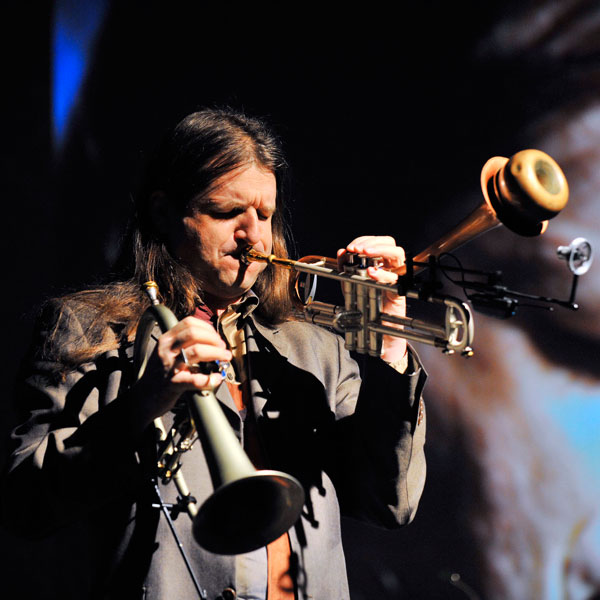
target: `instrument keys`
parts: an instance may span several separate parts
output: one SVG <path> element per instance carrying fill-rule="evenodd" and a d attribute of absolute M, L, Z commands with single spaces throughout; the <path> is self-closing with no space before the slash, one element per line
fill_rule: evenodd
<path fill-rule="evenodd" d="M 348 252 L 344 255 L 345 265 L 350 266 L 355 266 L 356 264 L 356 260 L 357 254 L 352 252 Z"/>
<path fill-rule="evenodd" d="M 382 257 L 372 257 L 362 254 L 349 252 L 344 255 L 344 271 L 348 273 L 354 273 L 358 271 L 364 271 L 370 267 L 380 268 L 383 263 Z"/>
<path fill-rule="evenodd" d="M 380 268 L 383 264 L 383 260 L 381 256 L 374 257 L 370 257 L 364 254 L 359 254 L 358 257 L 359 262 L 358 269 L 366 269 L 370 267 Z"/>

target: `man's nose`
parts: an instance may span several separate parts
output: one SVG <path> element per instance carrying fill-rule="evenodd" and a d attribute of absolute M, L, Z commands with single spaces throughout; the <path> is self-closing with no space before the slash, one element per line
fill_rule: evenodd
<path fill-rule="evenodd" d="M 254 245 L 260 241 L 260 232 L 258 215 L 254 209 L 245 212 L 240 221 L 239 226 L 236 231 L 236 239 L 245 241 L 249 245 Z"/>

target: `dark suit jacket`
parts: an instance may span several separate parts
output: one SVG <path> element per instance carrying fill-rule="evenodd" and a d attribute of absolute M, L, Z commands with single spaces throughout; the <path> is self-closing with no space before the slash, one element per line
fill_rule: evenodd
<path fill-rule="evenodd" d="M 364 359 L 365 377 L 361 380 L 358 364 L 347 354 L 339 337 L 319 327 L 292 321 L 270 329 L 249 317 L 246 331 L 250 382 L 254 412 L 268 466 L 293 474 L 304 486 L 307 499 L 302 517 L 290 531 L 292 565 L 299 598 L 338 599 L 349 598 L 340 531 L 340 506 L 343 513 L 387 528 L 408 522 L 414 515 L 424 483 L 425 467 L 423 450 L 425 425 L 420 397 L 426 375 L 412 354 L 406 376 L 398 373 L 378 359 Z M 35 598 L 135 598 L 184 600 L 197 597 L 165 520 L 152 505 L 155 500 L 149 481 L 153 463 L 148 444 L 132 444 L 124 416 L 131 376 L 130 348 L 122 348 L 105 354 L 56 382 L 55 364 L 35 359 L 20 393 L 21 408 L 29 415 L 13 434 L 16 446 L 4 488 L 5 513 L 15 531 L 33 537 L 47 534 L 60 541 L 56 556 L 47 556 L 34 573 L 40 579 Z M 181 514 L 174 523 L 209 600 L 219 598 L 223 589 L 235 587 L 235 558 L 207 553 L 192 540 L 189 518 Z M 212 493 L 212 485 L 201 445 L 197 443 L 184 459 L 184 473 L 190 488 L 200 504 Z M 243 443 L 244 424 L 225 385 L 216 392 L 227 418 Z M 71 315 L 61 333 L 78 342 L 83 334 L 77 315 Z M 175 501 L 177 494 L 172 483 L 162 489 L 166 500 Z"/>

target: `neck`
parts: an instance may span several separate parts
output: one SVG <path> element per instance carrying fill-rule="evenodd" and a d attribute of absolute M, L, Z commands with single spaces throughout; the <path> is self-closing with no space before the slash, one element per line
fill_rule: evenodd
<path fill-rule="evenodd" d="M 227 299 L 213 296 L 205 293 L 202 298 L 207 307 L 211 310 L 212 313 L 218 317 L 232 304 L 240 300 L 242 296 L 235 298 Z"/>

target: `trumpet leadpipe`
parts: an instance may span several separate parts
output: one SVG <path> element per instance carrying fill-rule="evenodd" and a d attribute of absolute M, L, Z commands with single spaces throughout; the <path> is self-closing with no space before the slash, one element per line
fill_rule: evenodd
<path fill-rule="evenodd" d="M 250 248 L 246 250 L 245 259 L 249 262 L 264 262 L 291 269 L 300 273 L 307 273 L 332 279 L 342 282 L 355 282 L 365 286 L 385 291 L 397 292 L 397 286 L 393 284 L 384 284 L 368 278 L 362 275 L 355 273 L 342 272 L 337 269 L 337 260 L 329 257 L 313 256 L 305 257 L 300 260 L 295 260 L 277 257 L 261 253 Z"/>

